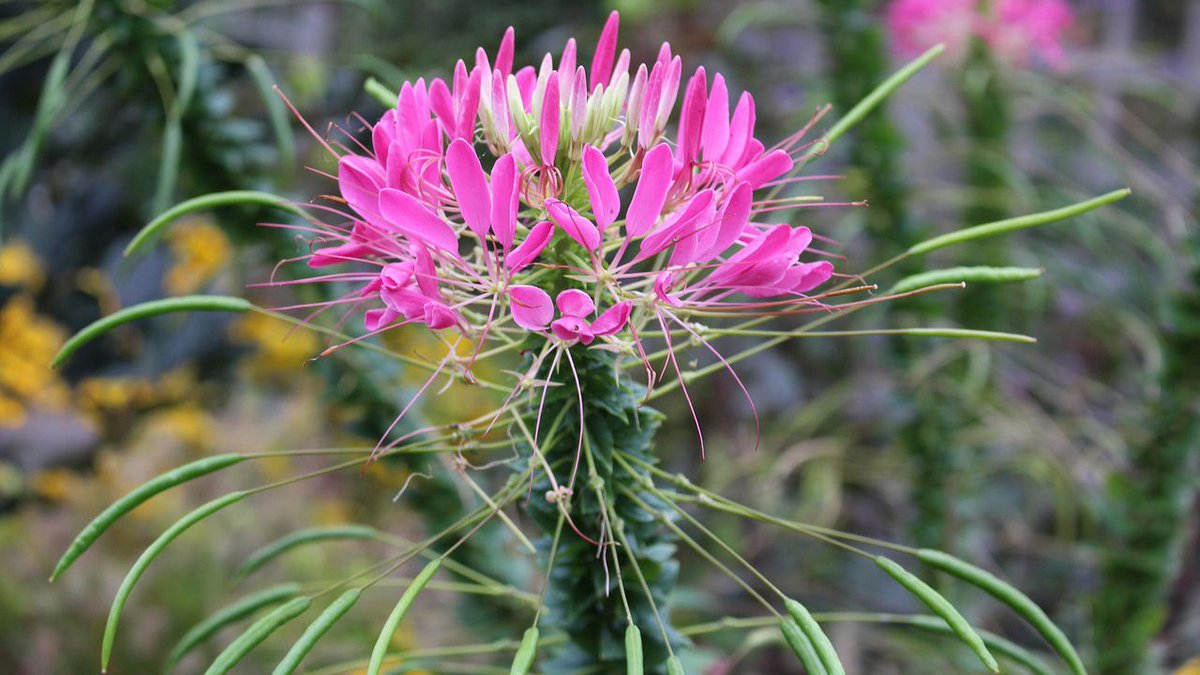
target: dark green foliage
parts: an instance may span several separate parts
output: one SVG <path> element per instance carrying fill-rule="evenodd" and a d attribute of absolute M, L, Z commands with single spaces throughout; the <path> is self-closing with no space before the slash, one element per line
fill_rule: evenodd
<path fill-rule="evenodd" d="M 665 622 L 667 598 L 679 573 L 674 544 L 654 516 L 641 510 L 615 489 L 618 485 L 632 488 L 641 484 L 612 460 L 615 452 L 656 464 L 651 443 L 662 417 L 658 412 L 640 405 L 644 390 L 616 372 L 612 353 L 577 348 L 572 353 L 584 393 L 584 419 L 597 475 L 589 476 L 587 462 L 582 458 L 569 512 L 574 523 L 586 536 L 599 541 L 603 508 L 593 487 L 602 487 L 619 520 L 612 527 L 621 529 Z M 566 633 L 570 642 L 542 664 L 545 673 L 567 672 L 588 664 L 601 668 L 588 672 L 624 673 L 626 616 L 616 584 L 616 571 L 610 559 L 607 570 L 594 545 L 564 526 L 546 596 L 549 623 Z M 569 483 L 579 437 L 578 395 L 565 358 L 558 374 L 540 373 L 563 385 L 549 389 L 545 406 L 548 418 L 565 410 L 564 420 L 552 446 L 542 448 L 561 486 Z M 667 653 L 657 621 L 623 549 L 616 549 L 633 617 L 643 636 L 645 673 L 665 673 Z M 546 535 L 538 545 L 547 554 L 560 511 L 544 497 L 552 486 L 544 474 L 535 483 L 528 510 Z M 636 495 L 644 502 L 667 511 L 669 507 L 641 489 Z"/>

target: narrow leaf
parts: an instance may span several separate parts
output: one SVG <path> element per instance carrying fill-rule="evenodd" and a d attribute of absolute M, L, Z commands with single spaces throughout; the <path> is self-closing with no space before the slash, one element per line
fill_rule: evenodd
<path fill-rule="evenodd" d="M 195 461 L 164 473 L 146 482 L 106 508 L 85 527 L 70 545 L 55 567 L 49 579 L 52 583 L 64 572 L 115 522 L 127 513 L 159 493 L 186 482 L 244 461 L 246 457 L 236 454 L 224 454 Z"/>
<path fill-rule="evenodd" d="M 991 673 L 999 673 L 999 667 L 994 657 L 988 650 L 984 642 L 967 621 L 946 599 L 930 586 L 895 562 L 885 556 L 876 556 L 874 559 L 877 565 L 902 586 L 920 600 L 944 621 L 962 641 L 971 648 Z"/>
<path fill-rule="evenodd" d="M 253 552 L 234 574 L 234 578 L 239 581 L 281 555 L 293 549 L 307 544 L 331 540 L 350 539 L 377 539 L 380 534 L 372 527 L 353 525 L 319 528 L 307 528 L 287 535 Z"/>
<path fill-rule="evenodd" d="M 1042 270 L 1036 268 L 975 266 L 973 267 L 959 267 L 929 271 L 909 276 L 901 280 L 889 291 L 894 295 L 941 284 L 962 282 L 971 283 L 1008 283 L 1029 280 L 1041 276 Z"/>
<path fill-rule="evenodd" d="M 1124 188 L 1072 205 L 1039 213 L 1007 219 L 968 228 L 936 237 L 914 245 L 906 251 L 910 255 L 924 254 L 952 245 L 983 238 L 1005 234 L 1019 230 L 1064 220 L 1110 204 L 1125 198 L 1131 194 L 1131 190 Z"/>
<path fill-rule="evenodd" d="M 252 78 L 267 109 L 268 116 L 279 153 L 279 165 L 287 170 L 295 164 L 295 148 L 293 135 L 290 127 L 288 110 L 281 99 L 274 93 L 275 79 L 265 61 L 259 55 L 251 55 L 244 63 Z M 395 99 L 391 105 L 395 106 Z"/>
<path fill-rule="evenodd" d="M 263 608 L 294 597 L 299 591 L 299 584 L 290 583 L 271 587 L 260 592 L 248 596 L 234 603 L 220 609 L 189 630 L 170 651 L 164 666 L 164 672 L 169 673 L 191 651 L 217 633 L 221 629 L 246 617 Z"/>
<path fill-rule="evenodd" d="M 393 636 L 401 621 L 416 598 L 438 570 L 443 559 L 437 558 L 427 564 L 413 580 L 387 619 L 374 647 L 366 675 L 379 675 L 384 659 Z"/>
<path fill-rule="evenodd" d="M 307 610 L 311 604 L 311 598 L 306 596 L 294 599 L 269 613 L 252 624 L 245 632 L 240 635 L 223 651 L 206 671 L 204 675 L 225 675 L 256 646 L 262 642 L 280 627 Z"/>
<path fill-rule="evenodd" d="M 83 346 L 115 328 L 130 322 L 163 314 L 178 312 L 211 311 L 230 312 L 244 312 L 255 308 L 250 302 L 241 298 L 226 296 L 198 295 L 155 300 L 122 309 L 110 315 L 97 320 L 68 339 L 49 365 L 55 369 Z"/>
<path fill-rule="evenodd" d="M 102 672 L 106 672 L 112 651 L 120 615 L 127 600 L 137 582 L 153 560 L 175 539 L 190 527 L 218 511 L 244 498 L 247 493 L 238 491 L 213 500 L 197 508 L 177 521 L 148 547 L 134 563 L 120 586 L 112 604 L 105 628 L 102 645 L 101 666 Z"/>
<path fill-rule="evenodd" d="M 190 199 L 180 203 L 164 211 L 140 230 L 126 247 L 124 255 L 128 257 L 157 237 L 171 222 L 191 213 L 231 205 L 257 205 L 273 207 L 303 217 L 307 214 L 294 204 L 281 197 L 266 192 L 239 190 L 213 193 Z"/>
<path fill-rule="evenodd" d="M 346 591 L 329 605 L 308 627 L 302 635 L 293 645 L 275 669 L 272 675 L 289 675 L 297 669 L 304 658 L 313 648 L 318 640 L 343 616 L 353 607 L 360 597 L 362 592 L 362 588 L 353 588 Z"/>
<path fill-rule="evenodd" d="M 1016 588 L 992 574 L 946 553 L 929 549 L 923 549 L 917 552 L 918 559 L 935 568 L 952 575 L 984 591 L 1011 608 L 1031 624 L 1063 659 L 1075 675 L 1087 675 L 1081 659 L 1069 640 L 1037 604 Z"/>
<path fill-rule="evenodd" d="M 173 199 L 177 182 L 182 146 L 182 120 L 177 108 L 168 112 L 164 131 L 156 189 L 152 203 L 155 211 L 163 211 Z"/>

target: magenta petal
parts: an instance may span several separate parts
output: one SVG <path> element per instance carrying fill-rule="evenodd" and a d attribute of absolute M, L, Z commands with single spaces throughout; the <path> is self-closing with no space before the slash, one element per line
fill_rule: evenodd
<path fill-rule="evenodd" d="M 590 326 L 592 332 L 597 336 L 603 336 L 615 334 L 624 328 L 630 317 L 633 305 L 631 301 L 626 300 L 615 304 L 600 315 Z"/>
<path fill-rule="evenodd" d="M 482 92 L 481 84 L 482 72 L 476 67 L 471 72 L 467 82 L 465 91 L 461 97 L 457 99 L 458 106 L 457 115 L 456 137 L 470 141 L 474 138 L 475 125 Z"/>
<path fill-rule="evenodd" d="M 384 189 L 380 194 L 379 204 L 383 216 L 403 232 L 453 255 L 458 255 L 458 242 L 456 233 L 448 224 L 409 194 L 393 189 Z"/>
<path fill-rule="evenodd" d="M 619 25 L 619 15 L 618 11 L 612 11 L 599 37 L 591 65 L 590 76 L 590 82 L 593 90 L 597 84 L 607 83 L 612 69 L 613 61 L 618 39 Z"/>
<path fill-rule="evenodd" d="M 553 333 L 558 339 L 566 342 L 577 341 L 585 345 L 590 344 L 594 339 L 594 335 L 587 323 L 583 320 L 576 317 L 563 317 L 552 322 L 550 326 Z"/>
<path fill-rule="evenodd" d="M 510 25 L 505 32 L 497 52 L 495 62 L 495 69 L 501 72 L 505 78 L 511 73 L 513 65 L 515 41 L 515 29 Z"/>
<path fill-rule="evenodd" d="M 554 199 L 546 201 L 546 208 L 552 220 L 577 242 L 589 251 L 593 251 L 599 247 L 601 241 L 599 231 L 594 223 L 580 214 L 564 202 Z"/>
<path fill-rule="evenodd" d="M 816 262 L 799 264 L 792 269 L 787 276 L 788 280 L 793 282 L 789 290 L 793 292 L 802 293 L 809 291 L 823 284 L 831 278 L 833 273 L 833 265 L 827 261 L 818 261 Z"/>
<path fill-rule="evenodd" d="M 364 325 L 365 329 L 372 332 L 380 329 L 394 322 L 401 315 L 389 308 L 367 310 L 364 314 Z"/>
<path fill-rule="evenodd" d="M 559 65 L 557 70 L 560 74 L 560 86 L 562 91 L 569 92 L 574 89 L 574 76 L 576 68 L 577 48 L 575 38 L 569 38 L 565 45 L 559 61 Z"/>
<path fill-rule="evenodd" d="M 368 158 L 355 155 L 348 155 L 341 158 L 338 165 L 338 185 L 343 198 L 358 213 L 363 216 L 379 216 L 377 205 L 380 189 L 385 183 L 378 163 Z"/>
<path fill-rule="evenodd" d="M 555 225 L 548 221 L 541 221 L 533 227 L 524 241 L 509 253 L 506 258 L 505 263 L 509 270 L 510 274 L 514 274 L 523 269 L 535 260 L 547 246 L 552 237 Z"/>
<path fill-rule="evenodd" d="M 701 148 L 704 159 L 711 161 L 720 159 L 729 140 L 730 127 L 728 93 L 723 76 L 718 72 L 714 77 L 711 91 L 709 95 L 701 138 Z"/>
<path fill-rule="evenodd" d="M 598 228 L 602 231 L 616 219 L 620 209 L 620 201 L 618 191 L 610 174 L 607 160 L 601 150 L 589 145 L 584 148 L 582 162 L 584 180 Z"/>
<path fill-rule="evenodd" d="M 626 220 L 626 231 L 628 237 L 641 237 L 652 229 L 662 210 L 673 176 L 673 159 L 670 147 L 664 143 L 656 146 L 646 153 L 638 183 L 628 209 Z"/>
<path fill-rule="evenodd" d="M 485 174 L 478 157 L 470 143 L 460 138 L 452 142 L 446 152 L 446 166 L 451 185 L 467 225 L 481 240 L 486 237 L 489 228 L 491 212 L 491 197 Z"/>
<path fill-rule="evenodd" d="M 735 187 L 723 206 L 719 218 L 719 223 L 716 238 L 709 250 L 699 256 L 700 261 L 709 260 L 724 252 L 738 240 L 748 223 L 752 206 L 752 189 L 748 183 L 742 182 Z"/>
<path fill-rule="evenodd" d="M 680 117 L 677 154 L 679 161 L 687 163 L 694 162 L 698 158 L 707 104 L 707 80 L 704 67 L 699 67 L 687 84 Z"/>
<path fill-rule="evenodd" d="M 773 150 L 752 162 L 737 172 L 737 179 L 749 183 L 752 189 L 757 189 L 766 183 L 785 174 L 792 169 L 794 162 L 785 150 Z"/>
<path fill-rule="evenodd" d="M 555 159 L 559 138 L 561 107 L 559 91 L 559 77 L 557 72 L 551 72 L 548 79 L 542 105 L 539 136 L 541 158 L 543 166 L 553 166 Z"/>
<path fill-rule="evenodd" d="M 595 306 L 593 300 L 586 292 L 578 289 L 567 289 L 559 293 L 556 299 L 557 308 L 562 315 L 570 317 L 585 318 L 595 312 Z"/>
<path fill-rule="evenodd" d="M 423 308 L 423 316 L 424 322 L 429 328 L 437 330 L 453 327 L 457 322 L 457 317 L 454 311 L 442 302 L 430 301 L 425 304 Z"/>
<path fill-rule="evenodd" d="M 549 295 L 543 290 L 535 286 L 519 285 L 510 287 L 508 291 L 512 316 L 516 323 L 527 330 L 538 331 L 544 330 L 553 317 L 554 311 L 553 303 Z"/>
<path fill-rule="evenodd" d="M 755 107 L 753 98 L 748 92 L 744 92 L 739 100 L 730 123 L 728 139 L 720 163 L 729 166 L 734 166 L 742 156 L 747 146 L 753 138 L 753 134 L 755 123 Z"/>
<path fill-rule="evenodd" d="M 491 217 L 492 230 L 504 250 L 508 251 L 512 246 L 515 233 L 519 197 L 518 184 L 518 177 L 515 160 L 510 152 L 498 158 L 493 167 L 491 190 L 492 190 Z"/>

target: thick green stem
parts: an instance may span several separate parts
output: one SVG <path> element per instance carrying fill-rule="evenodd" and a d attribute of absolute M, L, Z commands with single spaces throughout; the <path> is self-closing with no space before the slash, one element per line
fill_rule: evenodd
<path fill-rule="evenodd" d="M 539 448 L 554 473 L 553 481 L 541 471 L 527 508 L 543 535 L 538 547 L 547 555 L 553 534 L 564 509 L 574 527 L 563 530 L 546 593 L 547 620 L 567 637 L 566 643 L 541 663 L 542 673 L 574 672 L 625 673 L 624 636 L 630 614 L 642 633 L 646 673 L 664 672 L 668 653 L 663 634 L 674 643 L 683 641 L 670 626 L 665 605 L 679 571 L 670 537 L 657 521 L 615 487 L 632 486 L 641 501 L 666 508 L 640 488 L 641 482 L 628 471 L 646 472 L 643 467 L 614 465 L 613 456 L 619 452 L 653 465 L 652 440 L 662 415 L 639 405 L 645 392 L 620 372 L 611 353 L 577 347 L 559 360 L 559 371 L 538 374 L 559 385 L 548 388 L 542 414 L 545 418 L 566 411 L 555 440 Z M 566 501 L 548 499 L 556 485 L 573 490 Z M 623 574 L 623 586 L 629 607 L 628 616 L 618 588 L 617 573 Z M 527 442 L 528 461 L 542 465 Z M 582 394 L 582 426 L 587 438 L 581 438 L 581 390 Z M 604 542 L 604 554 L 600 550 L 595 542 Z M 577 371 L 579 388 L 570 368 Z M 614 555 L 622 556 L 617 567 Z"/>

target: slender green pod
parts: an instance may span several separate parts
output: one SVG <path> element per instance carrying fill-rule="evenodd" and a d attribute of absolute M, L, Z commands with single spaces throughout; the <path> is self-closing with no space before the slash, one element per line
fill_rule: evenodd
<path fill-rule="evenodd" d="M 635 624 L 630 623 L 627 628 L 624 637 L 626 661 L 626 669 L 627 675 L 643 675 L 644 669 L 643 649 L 641 635 L 640 631 Z"/>
<path fill-rule="evenodd" d="M 908 249 L 907 255 L 925 254 L 949 246 L 965 242 L 1009 233 L 1015 231 L 1067 219 L 1113 203 L 1125 198 L 1131 194 L 1131 190 L 1124 188 L 1073 205 L 1038 213 L 1001 220 L 968 228 L 936 237 L 916 244 Z"/>
<path fill-rule="evenodd" d="M 146 482 L 111 505 L 93 519 L 72 542 L 55 567 L 49 579 L 52 584 L 60 576 L 114 523 L 130 511 L 156 495 L 173 487 L 244 461 L 246 456 L 229 453 L 215 456 L 195 461 L 164 473 Z"/>
<path fill-rule="evenodd" d="M 245 299 L 229 296 L 203 295 L 193 295 L 155 300 L 124 308 L 110 315 L 101 318 L 85 327 L 67 340 L 49 365 L 53 368 L 58 367 L 83 346 L 119 326 L 138 320 L 168 313 L 204 311 L 231 312 L 244 312 L 254 309 L 254 305 Z"/>
<path fill-rule="evenodd" d="M 535 625 L 526 630 L 523 636 L 519 647 L 515 655 L 510 671 L 510 675 L 528 675 L 536 656 L 539 637 L 539 630 Z"/>
<path fill-rule="evenodd" d="M 116 630 L 123 607 L 137 582 L 153 560 L 177 537 L 192 526 L 220 510 L 243 499 L 248 494 L 240 490 L 210 501 L 192 511 L 177 521 L 148 547 L 134 563 L 120 586 L 112 604 L 105 628 L 102 645 L 101 671 L 106 672 L 115 639 Z"/>
<path fill-rule="evenodd" d="M 918 559 L 934 568 L 956 577 L 989 594 L 1012 609 L 1032 625 L 1068 665 L 1074 675 L 1086 675 L 1086 670 L 1081 659 L 1069 640 L 1038 605 L 1016 588 L 992 574 L 946 553 L 930 549 L 921 549 L 916 554 Z"/>
<path fill-rule="evenodd" d="M 786 617 L 780 620 L 780 628 L 786 644 L 791 648 L 804 667 L 808 675 L 829 675 L 812 642 L 799 625 L 796 620 L 790 617 Z"/>
<path fill-rule="evenodd" d="M 289 675 L 297 669 L 304 658 L 313 648 L 318 640 L 343 616 L 354 606 L 361 596 L 362 588 L 352 588 L 346 591 L 326 607 L 322 612 L 306 629 L 299 639 L 295 642 L 281 661 L 274 670 L 272 675 Z"/>
<path fill-rule="evenodd" d="M 890 294 L 904 293 L 940 284 L 962 282 L 973 283 L 1009 283 L 1029 280 L 1041 276 L 1043 270 L 1036 268 L 977 266 L 966 266 L 924 272 L 906 277 L 892 287 Z"/>
<path fill-rule="evenodd" d="M 1021 666 L 1035 675 L 1055 675 L 1045 662 L 1028 650 L 998 635 L 985 631 L 979 631 L 980 636 L 989 649 L 996 654 L 1000 655 Z M 939 617 L 924 615 L 913 615 L 891 622 L 899 624 L 908 625 L 939 634 L 956 637 L 956 633 Z"/>
<path fill-rule="evenodd" d="M 234 668 L 247 654 L 279 628 L 304 612 L 311 606 L 312 598 L 305 596 L 293 599 L 256 621 L 222 651 L 206 671 L 204 675 L 224 675 Z"/>
<path fill-rule="evenodd" d="M 164 673 L 170 673 L 178 663 L 190 652 L 223 628 L 252 614 L 263 608 L 294 597 L 299 591 L 299 584 L 290 583 L 272 587 L 246 597 L 219 610 L 189 630 L 170 651 L 164 665 Z"/>
<path fill-rule="evenodd" d="M 686 675 L 686 672 L 681 661 L 678 656 L 672 654 L 668 659 L 666 663 L 668 675 Z"/>
<path fill-rule="evenodd" d="M 997 661 L 989 651 L 983 640 L 967 621 L 946 599 L 930 586 L 897 563 L 884 556 L 877 556 L 873 559 L 879 567 L 922 602 L 943 620 L 964 643 L 968 645 L 990 672 L 998 674 L 999 668 Z"/>
<path fill-rule="evenodd" d="M 305 213 L 301 208 L 281 197 L 266 192 L 239 190 L 213 193 L 186 200 L 162 212 L 140 230 L 126 247 L 124 255 L 128 257 L 156 238 L 168 225 L 181 217 L 197 211 L 201 211 L 223 206 L 238 205 L 257 205 L 274 207 L 305 218 Z"/>
<path fill-rule="evenodd" d="M 818 623 L 801 603 L 792 599 L 787 599 L 784 603 L 789 614 L 796 622 L 808 639 L 825 669 L 831 675 L 844 675 L 844 669 L 836 652 L 830 640 Z"/>
<path fill-rule="evenodd" d="M 364 84 L 364 88 L 365 92 L 387 107 L 395 107 L 398 95 L 377 79 L 373 77 L 368 77 Z"/>
<path fill-rule="evenodd" d="M 438 570 L 443 558 L 437 558 L 426 565 L 410 584 L 387 619 L 373 649 L 367 671 L 367 675 L 379 675 L 386 654 L 393 635 L 407 612 L 416 598 Z"/>
<path fill-rule="evenodd" d="M 235 580 L 239 581 L 256 571 L 277 557 L 293 549 L 307 544 L 331 540 L 350 539 L 365 539 L 372 540 L 380 538 L 378 531 L 368 526 L 351 525 L 317 528 L 308 528 L 291 533 L 253 552 L 234 574 Z"/>

